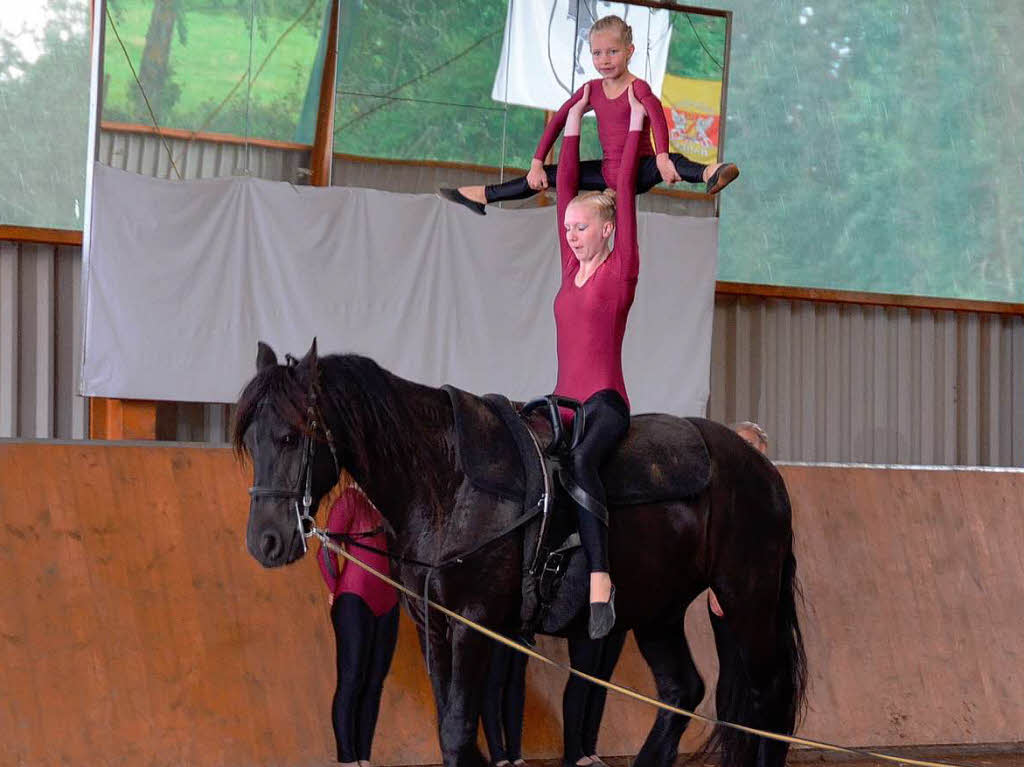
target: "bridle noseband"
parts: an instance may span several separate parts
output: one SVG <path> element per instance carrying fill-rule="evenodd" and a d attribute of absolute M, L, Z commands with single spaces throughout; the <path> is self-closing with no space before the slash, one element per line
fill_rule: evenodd
<path fill-rule="evenodd" d="M 312 474 L 315 451 L 315 439 L 318 429 L 322 430 L 326 442 L 331 452 L 334 464 L 336 477 L 340 477 L 340 465 L 332 434 L 323 416 L 318 403 L 319 385 L 319 368 L 315 367 L 312 374 L 309 393 L 309 405 L 307 409 L 308 426 L 304 431 L 303 455 L 297 480 L 298 490 L 255 485 L 249 488 L 248 492 L 252 499 L 267 498 L 291 499 L 295 511 L 297 528 L 302 544 L 304 555 L 308 549 L 306 540 L 316 534 L 315 514 L 312 510 Z M 294 357 L 286 355 L 288 367 L 293 369 L 298 364 Z"/>

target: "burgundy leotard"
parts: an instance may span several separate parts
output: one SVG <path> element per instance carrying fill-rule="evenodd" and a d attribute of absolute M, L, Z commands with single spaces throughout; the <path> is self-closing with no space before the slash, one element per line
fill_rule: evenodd
<path fill-rule="evenodd" d="M 322 575 L 329 590 L 336 596 L 343 593 L 359 595 L 378 618 L 397 604 L 397 593 L 394 588 L 357 565 L 348 562 L 339 570 L 338 555 L 321 546 L 318 558 Z M 330 508 L 326 530 L 333 533 L 359 534 L 378 529 L 382 523 L 382 517 L 363 492 L 354 486 L 349 486 Z M 385 556 L 354 545 L 347 545 L 346 550 L 354 557 L 386 575 L 390 575 L 389 559 Z M 385 534 L 380 532 L 371 536 L 358 538 L 358 542 L 386 552 L 387 544 Z"/>
<path fill-rule="evenodd" d="M 629 130 L 630 108 L 626 90 L 615 99 L 610 99 L 605 95 L 602 79 L 591 80 L 589 99 L 597 118 L 598 135 L 603 150 L 602 171 L 608 188 L 617 188 L 620 161 L 624 153 L 624 147 Z M 668 128 L 662 104 L 645 81 L 638 78 L 632 82 L 634 94 L 646 109 L 645 127 L 639 138 L 638 156 L 649 156 L 655 154 L 647 128 L 648 124 L 653 131 L 657 153 L 669 152 Z M 582 86 L 562 106 L 547 125 L 533 157 L 543 162 L 545 157 L 564 127 L 569 110 L 582 96 Z"/>
<path fill-rule="evenodd" d="M 579 136 L 567 136 L 563 139 L 557 174 L 557 216 L 562 267 L 562 283 L 554 302 L 557 343 L 558 377 L 554 393 L 584 401 L 601 389 L 614 389 L 628 402 L 622 368 L 621 352 L 627 317 L 635 296 L 639 266 L 635 197 L 635 184 L 641 131 L 627 131 L 616 186 L 616 224 L 613 250 L 607 258 L 580 288 L 575 283 L 579 262 L 567 241 L 564 223 L 566 209 L 577 193 L 579 176 Z"/>

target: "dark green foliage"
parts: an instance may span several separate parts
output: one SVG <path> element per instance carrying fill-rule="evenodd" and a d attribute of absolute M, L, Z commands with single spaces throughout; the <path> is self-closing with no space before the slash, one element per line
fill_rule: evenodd
<path fill-rule="evenodd" d="M 743 175 L 723 195 L 719 276 L 728 280 L 1024 301 L 1024 3 L 1014 0 L 947 3 L 930 0 L 823 0 L 737 0 L 728 7 L 734 12 L 725 157 L 740 164 Z M 503 0 L 351 0 L 351 22 L 343 29 L 335 149 L 361 155 L 526 167 L 542 128 L 542 112 L 517 106 L 506 111 L 489 98 L 508 4 Z M 0 221 L 78 227 L 73 203 L 82 196 L 87 100 L 87 4 L 82 0 L 49 0 L 58 13 L 48 30 L 43 57 L 29 66 L 1 35 L 0 39 Z M 216 111 L 247 69 L 249 30 L 249 0 L 168 0 L 179 12 L 163 99 L 157 99 L 161 125 L 239 133 L 245 132 L 245 84 Z M 254 39 L 264 52 L 301 16 L 256 82 L 248 114 L 250 136 L 293 139 L 310 77 L 325 0 L 256 0 Z M 694 14 L 676 14 L 668 70 L 693 78 L 719 78 L 725 28 L 718 19 Z M 108 118 L 147 124 L 149 115 L 127 96 L 135 87 L 119 47 L 107 39 Z M 141 53 L 154 0 L 114 0 L 112 7 L 134 57 Z M 586 122 L 582 155 L 597 156 L 591 121 Z"/>

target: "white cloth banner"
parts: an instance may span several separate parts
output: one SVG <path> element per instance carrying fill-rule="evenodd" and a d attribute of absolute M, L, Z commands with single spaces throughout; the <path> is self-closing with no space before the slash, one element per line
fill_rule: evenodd
<path fill-rule="evenodd" d="M 501 55 L 491 96 L 496 101 L 556 111 L 574 91 L 586 82 L 601 77 L 593 66 L 589 45 L 589 29 L 596 19 L 612 14 L 620 16 L 632 27 L 635 52 L 630 64 L 630 72 L 647 81 L 656 95 L 660 94 L 665 73 L 671 33 L 671 11 L 596 0 L 510 0 Z"/>
<path fill-rule="evenodd" d="M 86 309 L 82 393 L 88 396 L 232 403 L 255 372 L 257 340 L 269 342 L 278 353 L 304 354 L 315 335 L 321 353 L 354 352 L 366 354 L 397 375 L 432 386 L 449 383 L 475 393 L 497 391 L 522 400 L 550 392 L 556 377 L 555 336 L 552 303 L 561 279 L 553 207 L 519 211 L 492 209 L 482 218 L 434 197 L 344 187 L 312 188 L 246 178 L 175 182 L 95 166 L 93 227 L 86 262 Z M 634 409 L 702 415 L 709 391 L 710 347 L 718 220 L 642 213 L 639 224 L 641 273 L 624 346 L 625 378 Z"/>

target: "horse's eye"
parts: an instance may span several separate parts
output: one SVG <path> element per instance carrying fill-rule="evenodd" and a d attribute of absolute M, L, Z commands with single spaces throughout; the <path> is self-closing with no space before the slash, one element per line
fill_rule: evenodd
<path fill-rule="evenodd" d="M 293 434 L 289 433 L 284 436 L 281 441 L 282 445 L 286 447 L 292 447 L 295 443 L 295 439 Z"/>

